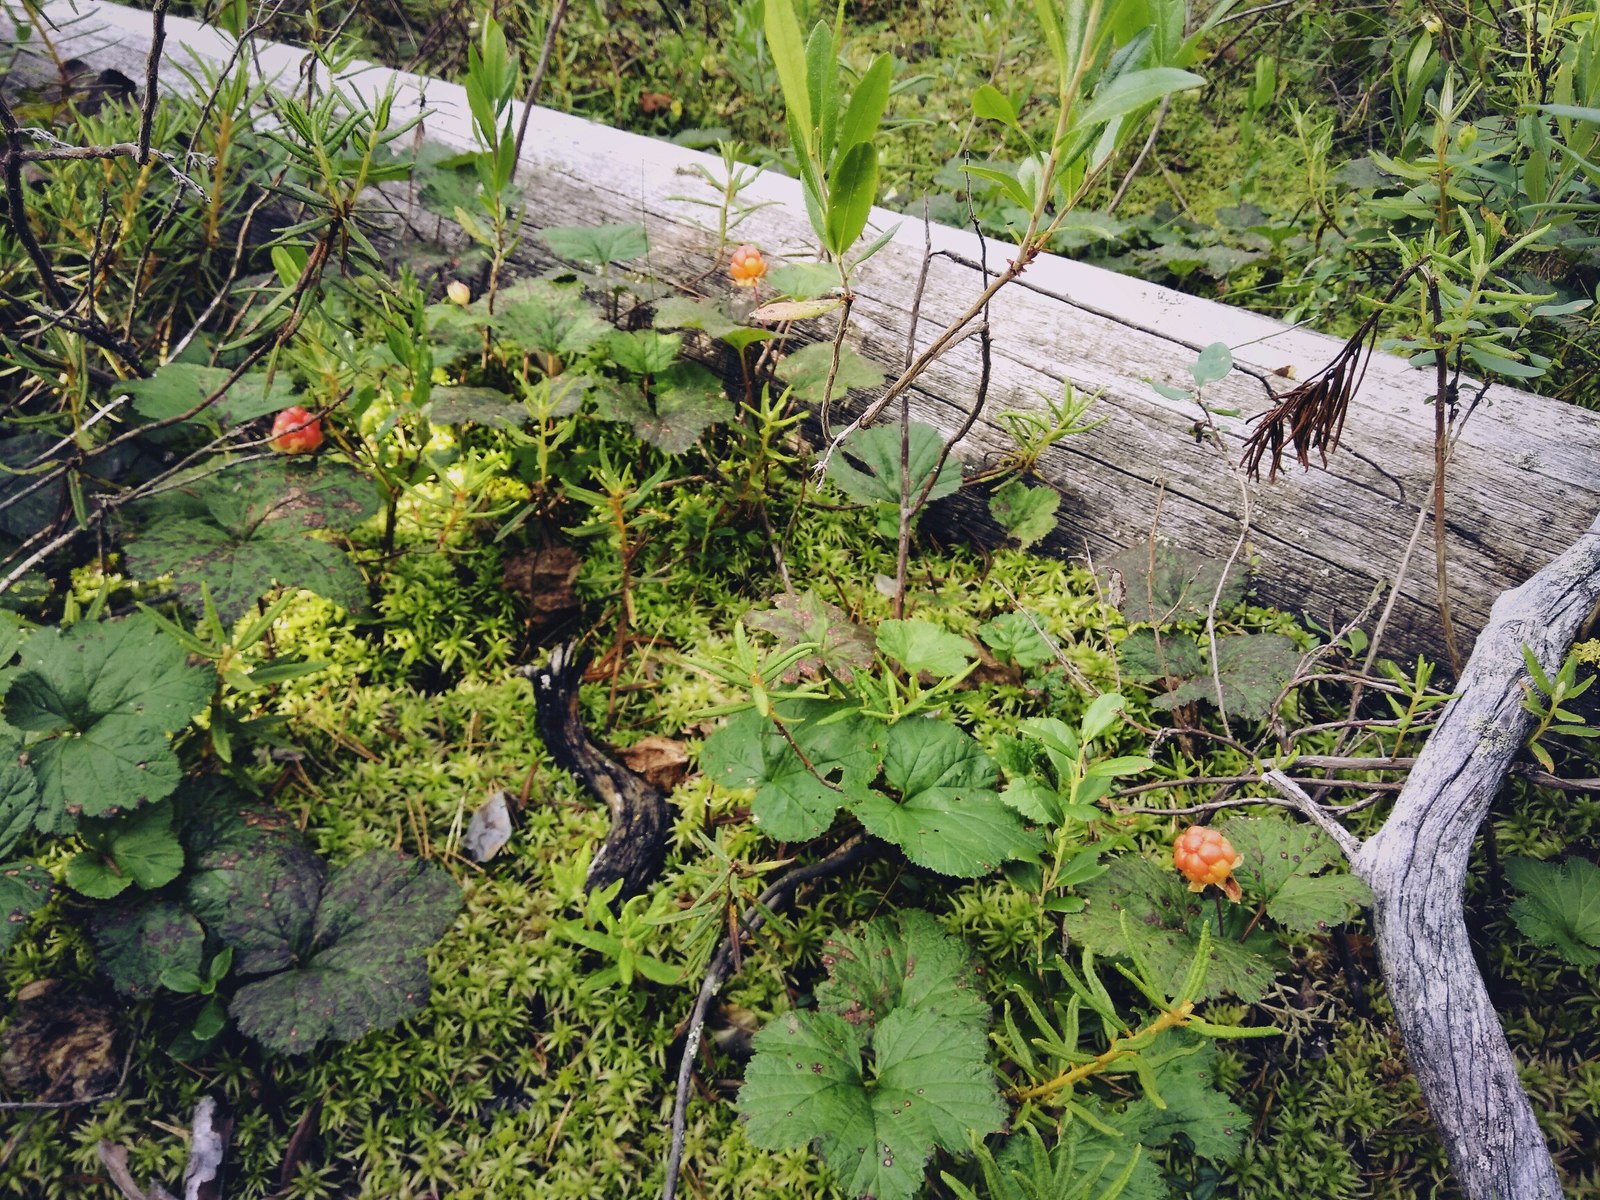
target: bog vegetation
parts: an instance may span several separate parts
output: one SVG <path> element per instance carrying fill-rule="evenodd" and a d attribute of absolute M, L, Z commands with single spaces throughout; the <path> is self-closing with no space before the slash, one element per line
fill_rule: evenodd
<path fill-rule="evenodd" d="M 1253 603 L 1247 554 L 1216 562 L 1152 534 L 1105 563 L 1036 558 L 1062 498 L 1036 471 L 1042 455 L 1093 428 L 1100 399 L 1070 386 L 1033 411 L 998 414 L 1013 449 L 978 471 L 904 401 L 922 372 L 984 320 L 1038 254 L 1056 251 L 1351 337 L 1347 355 L 1259 423 L 1254 468 L 1334 449 L 1362 361 L 1376 346 L 1412 357 L 1442 430 L 1482 380 L 1600 405 L 1600 11 L 1593 2 L 1352 5 L 1163 0 L 971 0 L 931 5 L 444 3 L 151 6 L 155 28 L 189 14 L 225 31 L 240 50 L 212 73 L 131 80 L 70 58 L 59 7 L 0 0 L 11 39 L 0 81 L 0 732 L 1 1192 L 54 1199 L 154 1195 L 217 1169 L 225 1197 L 805 1196 L 1064 1198 L 1453 1196 L 1456 1184 L 1403 1055 L 1362 912 L 1372 898 L 1323 821 L 1374 832 L 1452 694 L 1452 664 L 1391 657 L 1378 614 L 1329 630 Z M 1566 1191 L 1600 1198 L 1600 811 L 1593 794 L 1595 640 L 1555 662 L 1527 658 L 1525 742 L 1475 854 L 1466 902 L 1482 968 Z M 544 227 L 517 166 L 541 119 L 526 98 L 713 151 L 685 186 L 703 212 L 705 273 L 692 290 L 654 278 L 644 226 Z M 886 243 L 874 204 L 1002 237 L 991 284 L 948 329 L 926 322 L 901 360 L 872 362 L 848 344 L 854 272 Z M 358 56 L 462 81 L 476 147 L 447 152 L 393 116 L 394 96 L 338 81 Z M 798 178 L 815 253 L 786 260 L 741 236 L 759 171 Z M 982 496 L 1005 544 L 949 545 L 929 515 L 959 490 Z M 265 87 L 246 48 L 267 37 L 302 45 L 316 86 Z M 1204 391 L 1233 368 L 1221 343 L 1192 365 L 1195 436 L 1217 444 Z"/>

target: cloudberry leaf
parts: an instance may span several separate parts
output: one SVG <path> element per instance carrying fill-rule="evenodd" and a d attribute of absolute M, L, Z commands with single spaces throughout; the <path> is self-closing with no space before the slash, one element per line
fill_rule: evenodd
<path fill-rule="evenodd" d="M 900 428 L 893 423 L 858 431 L 847 438 L 830 463 L 827 477 L 857 503 L 893 505 L 897 511 L 901 499 Z M 915 499 L 932 476 L 943 446 L 943 436 L 930 425 L 914 421 L 910 426 L 907 464 L 911 498 Z M 928 497 L 930 501 L 952 494 L 960 487 L 961 470 L 952 458 L 943 463 Z"/>
<path fill-rule="evenodd" d="M 109 899 L 135 884 L 146 890 L 161 887 L 175 879 L 184 867 L 184 852 L 172 827 L 173 806 L 164 800 L 119 817 L 98 819 L 86 818 L 80 822 L 78 831 L 87 848 L 68 862 L 64 879 L 75 890 L 92 898 Z"/>
<path fill-rule="evenodd" d="M 1019 480 L 1012 480 L 996 489 L 989 501 L 989 511 L 994 520 L 1025 549 L 1054 531 L 1057 523 L 1056 513 L 1060 503 L 1060 493 L 1052 487 L 1027 485 Z"/>
<path fill-rule="evenodd" d="M 916 947 L 900 952 L 904 962 L 932 954 L 944 965 L 902 994 L 903 1005 L 880 1010 L 874 1022 L 851 994 L 851 980 L 839 979 L 833 997 L 846 1003 L 846 1016 L 824 1011 L 786 1014 L 759 1032 L 738 1103 L 752 1141 L 768 1150 L 799 1147 L 814 1143 L 847 1194 L 884 1200 L 910 1200 L 921 1185 L 927 1160 L 936 1147 L 962 1154 L 974 1137 L 998 1130 L 1005 1116 L 988 1063 L 984 1023 L 977 1008 L 949 983 L 965 966 L 964 955 L 934 945 L 939 935 L 928 924 L 912 926 Z M 887 931 L 871 932 L 852 944 L 880 959 L 896 957 Z M 869 997 L 874 1003 L 889 1004 L 880 986 Z M 921 1003 L 911 999 L 920 987 Z"/>
<path fill-rule="evenodd" d="M 1026 669 L 1037 667 L 1054 660 L 1056 654 L 1027 612 L 1008 612 L 991 620 L 978 629 L 979 636 L 1001 661 Z"/>
<path fill-rule="evenodd" d="M 1170 709 L 1180 704 L 1196 702 L 1217 703 L 1217 682 L 1220 678 L 1223 702 L 1228 713 L 1253 720 L 1271 716 L 1273 703 L 1295 673 L 1300 663 L 1300 653 L 1289 638 L 1279 634 L 1260 633 L 1229 635 L 1217 639 L 1217 679 L 1213 679 L 1209 665 L 1203 665 L 1198 675 L 1185 681 L 1169 694 L 1156 698 L 1157 707 Z"/>
<path fill-rule="evenodd" d="M 875 641 L 871 630 L 852 621 L 842 609 L 821 599 L 814 591 L 808 590 L 800 594 L 786 593 L 774 597 L 772 608 L 748 614 L 744 621 L 749 628 L 763 630 L 773 635 L 783 647 L 791 647 L 806 643 L 817 643 L 821 648 L 815 654 L 801 659 L 785 678 L 785 682 L 793 682 L 800 677 L 818 678 L 823 670 L 829 671 L 848 684 L 857 669 L 870 667 L 874 660 Z"/>
<path fill-rule="evenodd" d="M 1359 879 L 1339 871 L 1320 873 L 1340 865 L 1340 853 L 1328 837 L 1314 826 L 1272 816 L 1230 818 L 1218 827 L 1244 861 L 1233 873 L 1252 903 L 1265 903 L 1267 916 L 1282 925 L 1306 932 L 1318 932 L 1348 920 L 1360 906 L 1372 902 L 1371 890 Z"/>
<path fill-rule="evenodd" d="M 149 378 L 119 384 L 118 389 L 132 397 L 133 409 L 142 417 L 153 422 L 174 419 L 194 408 L 229 381 L 232 370 L 185 362 L 171 362 L 160 366 Z M 269 379 L 265 372 L 250 372 L 233 382 L 215 402 L 183 422 L 213 430 L 229 427 L 279 411 L 296 403 L 299 394 L 291 378 L 283 371 Z"/>
<path fill-rule="evenodd" d="M 1106 576 L 1119 578 L 1123 598 L 1119 606 L 1130 623 L 1166 624 L 1172 622 L 1204 620 L 1223 575 L 1224 564 L 1212 556 L 1194 553 L 1158 541 L 1153 548 L 1142 542 L 1125 549 L 1105 563 Z M 1244 570 L 1236 567 L 1227 576 L 1218 601 L 1219 611 L 1227 611 L 1244 599 L 1247 582 Z"/>
<path fill-rule="evenodd" d="M 1121 913 L 1127 911 L 1129 933 L 1138 940 L 1135 947 L 1170 996 L 1177 994 L 1198 950 L 1201 925 L 1209 920 L 1215 926 L 1214 909 L 1209 899 L 1191 891 L 1170 862 L 1159 864 L 1130 853 L 1109 861 L 1105 873 L 1079 886 L 1078 893 L 1087 903 L 1082 913 L 1064 919 L 1069 938 L 1100 955 L 1127 957 L 1129 948 L 1123 936 Z M 1196 999 L 1211 999 L 1228 992 L 1250 1003 L 1261 998 L 1273 982 L 1277 964 L 1254 948 L 1265 941 L 1259 935 L 1246 944 L 1212 936 L 1209 942 L 1210 960 L 1203 988 Z"/>
<path fill-rule="evenodd" d="M 1524 858 L 1510 859 L 1506 864 L 1507 877 L 1521 896 L 1511 904 L 1510 913 L 1521 932 L 1533 941 L 1553 951 L 1578 968 L 1592 968 L 1600 964 L 1600 868 L 1584 859 L 1573 856 L 1562 866 Z"/>
<path fill-rule="evenodd" d="M 809 344 L 784 357 L 776 369 L 778 376 L 789 384 L 795 397 L 809 404 L 819 405 L 827 393 L 827 380 L 832 365 L 833 347 L 831 342 L 823 341 Z M 848 346 L 842 346 L 832 391 L 833 400 L 840 400 L 851 390 L 876 388 L 884 382 L 885 375 L 882 369 Z M 898 429 L 893 426 L 882 426 L 893 433 L 898 446 Z"/>
<path fill-rule="evenodd" d="M 42 801 L 36 779 L 30 770 L 18 764 L 12 756 L 0 760 L 0 857 L 8 855 L 33 828 L 40 813 Z"/>
<path fill-rule="evenodd" d="M 52 879 L 48 872 L 30 862 L 9 862 L 0 865 L 0 954 L 8 949 L 17 936 L 25 928 L 30 916 L 44 906 L 50 896 Z"/>
<path fill-rule="evenodd" d="M 170 574 L 180 595 L 197 611 L 201 608 L 201 585 L 206 583 L 222 619 L 233 621 L 254 606 L 261 595 L 276 585 L 306 587 L 355 612 L 366 605 L 363 577 L 339 548 L 306 536 L 312 530 L 349 528 L 377 512 L 378 496 L 370 482 L 354 470 L 339 464 L 292 463 L 276 459 L 247 463 L 191 483 L 143 510 L 153 520 L 124 546 L 129 568 L 143 576 Z"/>
<path fill-rule="evenodd" d="M 882 621 L 877 630 L 877 646 L 886 654 L 893 658 L 913 674 L 923 671 L 942 677 L 958 675 L 969 666 L 977 656 L 976 649 L 968 639 L 944 630 L 928 621 L 914 619 Z"/>
<path fill-rule="evenodd" d="M 968 734 L 948 722 L 932 718 L 904 718 L 885 731 L 884 779 L 899 795 L 898 800 L 875 790 L 854 801 L 851 809 L 868 831 L 900 847 L 912 862 L 943 874 L 971 878 L 993 872 L 1006 860 L 1031 857 L 1038 852 L 1038 838 L 1027 831 L 1018 815 L 996 794 L 996 766 Z"/>
<path fill-rule="evenodd" d="M 871 1025 L 897 1007 L 916 1007 L 958 1022 L 971 1023 L 980 1035 L 988 1020 L 988 1006 L 978 993 L 969 957 L 960 940 L 945 933 L 930 914 L 909 908 L 887 918 L 872 921 L 855 934 L 840 932 L 825 941 L 823 957 L 831 978 L 816 987 L 817 1007 L 840 1016 L 855 1026 Z"/>
<path fill-rule="evenodd" d="M 565 259 L 582 262 L 597 267 L 628 261 L 645 255 L 649 248 L 645 227 L 635 222 L 594 226 L 547 228 L 540 231 L 539 236 L 555 254 Z"/>
<path fill-rule="evenodd" d="M 21 666 L 4 699 L 5 719 L 24 733 L 43 736 L 28 745 L 28 754 L 43 797 L 36 824 L 45 832 L 66 832 L 79 815 L 98 816 L 133 808 L 170 794 L 182 774 L 166 739 L 208 703 L 216 678 L 211 668 L 188 665 L 184 648 L 143 615 L 116 621 L 37 631 L 23 646 Z"/>
<path fill-rule="evenodd" d="M 753 787 L 757 791 L 751 808 L 754 821 L 769 837 L 787 841 L 809 840 L 827 830 L 840 806 L 854 794 L 863 794 L 871 777 L 876 773 L 879 756 L 873 723 L 858 718 L 835 725 L 818 725 L 821 718 L 837 711 L 837 706 L 816 702 L 790 703 L 779 707 L 790 733 L 811 763 L 809 768 L 771 722 L 751 710 L 739 714 L 705 740 L 700 768 L 714 781 L 728 787 Z"/>

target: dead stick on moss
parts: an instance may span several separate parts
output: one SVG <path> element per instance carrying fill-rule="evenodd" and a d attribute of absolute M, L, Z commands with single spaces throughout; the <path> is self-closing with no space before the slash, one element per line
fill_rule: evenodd
<path fill-rule="evenodd" d="M 1600 596 L 1600 522 L 1598 516 L 1578 542 L 1523 584 L 1500 595 L 1459 679 L 1457 690 L 1416 760 L 1391 813 L 1375 835 L 1361 845 L 1297 786 L 1275 772 L 1268 777 L 1348 853 L 1353 871 L 1372 888 L 1379 960 L 1413 1072 L 1438 1129 L 1457 1180 L 1469 1200 L 1557 1200 L 1561 1193 L 1555 1167 L 1471 948 L 1462 900 L 1472 844 L 1532 723 L 1524 706 L 1525 646 L 1547 672 L 1555 672 Z"/>
<path fill-rule="evenodd" d="M 734 972 L 736 943 L 725 937 L 712 957 L 691 1013 L 679 1070 L 675 1100 L 671 1120 L 671 1145 L 661 1200 L 674 1200 L 685 1145 L 688 1101 L 694 1068 L 711 1002 Z M 863 834 L 857 834 L 826 857 L 814 863 L 791 869 L 766 889 L 739 921 L 741 936 L 753 934 L 765 924 L 767 914 L 788 903 L 803 884 L 838 873 L 866 856 L 872 845 Z"/>

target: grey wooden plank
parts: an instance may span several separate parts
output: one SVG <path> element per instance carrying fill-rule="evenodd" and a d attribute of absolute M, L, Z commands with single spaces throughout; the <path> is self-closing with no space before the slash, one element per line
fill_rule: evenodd
<path fill-rule="evenodd" d="M 1194 438 L 1195 406 L 1161 398 L 1145 380 L 1182 384 L 1198 349 L 1215 340 L 1232 345 L 1238 370 L 1207 390 L 1209 403 L 1250 415 L 1264 411 L 1278 367 L 1307 378 L 1334 357 L 1338 340 L 1051 255 L 1042 255 L 993 307 L 994 358 L 990 408 L 957 452 L 972 470 L 1003 453 L 1006 441 L 993 413 L 1036 406 L 1066 381 L 1099 394 L 1107 424 L 1046 454 L 1041 470 L 1062 493 L 1061 526 L 1045 545 L 1060 554 L 1105 553 L 1144 541 L 1159 503 L 1163 538 L 1220 558 L 1231 553 L 1243 508 L 1237 464 L 1245 421 L 1222 418 L 1225 455 Z M 1273 483 L 1250 484 L 1251 552 L 1260 599 L 1328 623 L 1350 619 L 1395 570 L 1431 485 L 1433 420 L 1429 377 L 1392 356 L 1378 355 L 1351 410 L 1343 446 L 1324 470 L 1292 470 Z M 1600 503 L 1600 416 L 1495 384 L 1461 431 L 1447 478 L 1451 600 L 1466 651 L 1499 591 L 1520 582 L 1582 534 Z M 543 109 L 533 115 L 522 174 L 531 219 L 518 265 L 532 271 L 553 261 L 536 237 L 538 227 L 638 220 L 652 236 L 651 273 L 684 286 L 701 278 L 713 261 L 712 237 L 699 223 L 707 211 L 676 197 L 696 190 L 691 165 L 718 166 L 709 156 Z M 853 345 L 888 368 L 899 362 L 924 243 L 922 223 L 875 209 L 873 227 L 901 226 L 893 239 L 858 275 Z M 118 4 L 55 1 L 45 9 L 60 20 L 59 42 L 77 56 L 140 78 L 149 40 L 148 15 Z M 983 248 L 971 231 L 935 226 L 927 233 L 937 251 L 922 304 L 922 343 L 975 297 L 983 281 L 975 265 L 985 249 L 992 269 L 1016 251 L 993 238 Z M 461 148 L 472 144 L 463 90 L 451 84 L 355 63 L 344 78 L 369 97 L 391 82 L 400 90 L 395 119 L 426 111 L 425 136 Z M 780 202 L 753 215 L 739 231 L 773 257 L 809 258 L 810 239 L 796 182 L 768 172 L 746 195 Z M 977 380 L 977 346 L 968 340 L 935 365 L 914 389 L 914 415 L 948 431 L 956 428 Z M 1440 651 L 1429 532 L 1400 594 L 1391 634 L 1396 652 Z M 224 34 L 170 17 L 167 63 L 221 62 L 230 49 Z M 942 504 L 932 526 L 951 539 L 994 537 L 980 493 Z M 263 77 L 296 81 L 301 52 L 268 44 L 254 58 Z M 798 336 L 828 336 L 823 320 Z M 166 85 L 185 86 L 177 71 L 168 69 Z"/>

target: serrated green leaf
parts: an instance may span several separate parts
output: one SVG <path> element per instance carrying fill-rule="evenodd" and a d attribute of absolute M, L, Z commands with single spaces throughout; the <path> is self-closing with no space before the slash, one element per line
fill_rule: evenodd
<path fill-rule="evenodd" d="M 597 267 L 634 260 L 648 253 L 649 247 L 644 226 L 635 222 L 595 226 L 548 228 L 540 231 L 539 236 L 554 253 L 562 258 L 581 262 Z"/>
<path fill-rule="evenodd" d="M 824 397 L 833 354 L 832 342 L 815 342 L 785 356 L 775 369 L 778 376 L 789 384 L 795 397 L 809 404 L 820 404 Z M 838 370 L 835 375 L 832 396 L 837 402 L 851 390 L 876 388 L 883 383 L 885 376 L 883 370 L 848 346 L 841 346 Z"/>
<path fill-rule="evenodd" d="M 162 364 L 150 377 L 117 385 L 132 398 L 133 410 L 149 421 L 171 420 L 189 411 L 226 383 L 233 372 L 229 369 L 185 362 Z M 252 372 L 235 381 L 219 399 L 187 422 L 213 429 L 236 426 L 250 420 L 277 412 L 297 402 L 298 390 L 286 372 L 275 375 L 270 382 L 264 372 Z"/>
<path fill-rule="evenodd" d="M 1158 541 L 1153 548 L 1145 544 L 1133 545 L 1106 562 L 1106 572 L 1119 578 L 1125 598 L 1120 606 L 1128 622 L 1161 625 L 1173 622 L 1204 620 L 1225 564 L 1214 557 L 1182 550 Z M 1218 601 L 1219 611 L 1226 611 L 1244 599 L 1246 584 L 1245 572 L 1235 567 L 1229 574 Z"/>
<path fill-rule="evenodd" d="M 498 389 L 466 386 L 436 386 L 431 389 L 429 419 L 436 424 L 457 426 L 468 423 L 507 430 L 520 428 L 529 417 L 525 407 L 510 395 Z"/>
<path fill-rule="evenodd" d="M 10 854 L 34 828 L 43 804 L 35 776 L 30 770 L 18 764 L 12 756 L 0 761 L 0 858 Z"/>
<path fill-rule="evenodd" d="M 878 648 L 913 674 L 926 671 L 940 677 L 951 677 L 962 673 L 977 657 L 974 647 L 968 639 L 944 630 L 929 622 L 915 619 L 895 620 L 884 620 L 878 627 L 876 638 Z"/>
<path fill-rule="evenodd" d="M 1011 480 L 997 489 L 989 499 L 989 512 L 998 524 L 1025 549 L 1039 541 L 1053 531 L 1057 523 L 1056 514 L 1062 497 L 1054 487 L 1030 486 L 1018 480 Z"/>
<path fill-rule="evenodd" d="M 1163 1110 L 1145 1101 L 1137 1102 L 1143 1106 L 1138 1115 L 1138 1139 L 1148 1146 L 1167 1145 L 1178 1133 L 1186 1137 L 1199 1157 L 1215 1162 L 1230 1162 L 1242 1149 L 1250 1121 L 1233 1099 L 1215 1084 L 1217 1051 L 1214 1043 L 1200 1043 L 1194 1053 L 1174 1057 L 1154 1069 L 1155 1084 L 1167 1107 Z M 1190 1033 L 1175 1033 L 1174 1040 L 1194 1037 Z"/>
<path fill-rule="evenodd" d="M 879 425 L 857 432 L 847 439 L 829 464 L 827 477 L 857 503 L 891 505 L 897 510 L 901 499 L 901 430 L 893 425 Z M 943 436 L 929 425 L 913 421 L 909 427 L 907 462 L 910 498 L 914 501 L 933 476 L 943 445 Z M 929 502 L 951 494 L 959 488 L 961 480 L 960 467 L 948 458 L 941 467 L 928 496 Z"/>
<path fill-rule="evenodd" d="M 723 302 L 715 299 L 693 299 L 686 297 L 672 297 L 659 302 L 655 307 L 652 324 L 659 329 L 695 329 L 719 338 L 742 328 L 740 323 L 732 319 Z"/>
<path fill-rule="evenodd" d="M 1217 681 L 1221 683 L 1223 703 L 1229 713 L 1252 721 L 1271 716 L 1274 702 L 1298 669 L 1301 655 L 1291 639 L 1279 634 L 1256 633 L 1227 635 L 1217 640 L 1218 667 L 1215 679 L 1208 667 L 1154 702 L 1158 708 L 1170 709 L 1181 704 L 1198 702 L 1217 703 Z"/>
<path fill-rule="evenodd" d="M 384 851 L 371 851 L 333 874 L 321 890 L 304 952 L 289 969 L 238 989 L 228 1010 L 240 1029 L 276 1053 L 304 1054 L 323 1039 L 353 1040 L 375 1029 L 389 1027 L 414 1014 L 427 998 L 428 978 L 425 950 L 452 925 L 461 903 L 460 889 L 438 865 Z"/>
<path fill-rule="evenodd" d="M 202 962 L 205 933 L 196 917 L 173 901 L 151 897 L 136 904 L 97 912 L 90 924 L 100 966 L 120 993 L 136 999 L 153 995 L 160 986 L 162 972 L 173 969 L 198 973 Z"/>
<path fill-rule="evenodd" d="M 778 708 L 795 740 L 806 753 L 810 768 L 768 720 L 753 711 L 739 713 L 707 739 L 701 755 L 701 771 L 722 786 L 756 788 L 751 817 L 769 837 L 789 841 L 809 840 L 825 831 L 851 792 L 861 792 L 877 770 L 880 755 L 875 724 L 861 718 L 823 725 L 820 720 L 841 710 L 838 706 L 820 702 L 789 702 Z"/>
<path fill-rule="evenodd" d="M 765 279 L 776 293 L 794 300 L 807 300 L 828 295 L 841 284 L 837 265 L 821 263 L 794 263 L 772 268 Z"/>
<path fill-rule="evenodd" d="M 799 594 L 787 593 L 774 597 L 771 609 L 754 612 L 746 616 L 745 623 L 749 628 L 763 630 L 775 636 L 781 646 L 790 647 L 811 643 L 820 647 L 815 654 L 800 659 L 784 678 L 784 682 L 792 683 L 803 677 L 818 678 L 824 669 L 849 684 L 856 670 L 870 667 L 874 660 L 875 641 L 872 631 L 850 619 L 842 609 L 821 599 L 811 589 Z"/>
<path fill-rule="evenodd" d="M 1588 969 L 1600 965 L 1600 867 L 1575 855 L 1561 866 L 1524 858 L 1510 859 L 1506 864 L 1507 878 L 1522 895 L 1511 904 L 1510 914 L 1522 933 L 1537 944 L 1554 951 L 1575 966 Z"/>
<path fill-rule="evenodd" d="M 280 460 L 248 462 L 183 487 L 152 510 L 157 517 L 124 546 L 130 569 L 147 577 L 171 573 L 178 591 L 196 612 L 201 609 L 201 584 L 206 584 L 223 619 L 231 622 L 253 607 L 261 595 L 275 585 L 306 587 L 356 612 L 365 606 L 366 592 L 361 575 L 338 548 L 305 536 L 311 530 L 349 528 L 376 513 L 380 503 L 374 486 L 360 474 L 343 464 L 293 464 Z"/>
<path fill-rule="evenodd" d="M 27 925 L 29 918 L 46 904 L 50 897 L 52 880 L 49 872 L 31 862 L 8 862 L 0 865 L 0 954 L 4 953 Z"/>
<path fill-rule="evenodd" d="M 115 896 L 133 883 L 146 890 L 159 888 L 175 879 L 183 869 L 185 853 L 172 827 L 173 805 L 163 800 L 120 817 L 80 820 L 78 831 L 87 848 L 68 863 L 65 882 L 84 895 L 104 899 Z"/>
<path fill-rule="evenodd" d="M 139 615 L 114 622 L 83 622 L 69 628 L 40 630 L 23 645 L 21 665 L 4 699 L 5 718 L 13 727 L 44 738 L 30 742 L 28 754 L 42 797 L 35 821 L 43 832 L 65 832 L 79 815 L 97 816 L 142 805 L 170 794 L 180 778 L 179 767 L 166 739 L 207 704 L 216 681 L 210 667 L 188 665 L 184 649 L 147 616 Z"/>
<path fill-rule="evenodd" d="M 613 332 L 613 327 L 599 318 L 577 289 L 558 287 L 540 281 L 517 285 L 503 295 L 491 320 L 493 335 L 526 351 L 570 361 L 592 351 Z"/>
<path fill-rule="evenodd" d="M 1274 816 L 1231 818 L 1217 826 L 1244 861 L 1233 873 L 1251 901 L 1265 903 L 1268 916 L 1287 927 L 1315 933 L 1348 920 L 1360 906 L 1373 902 L 1370 890 L 1358 878 L 1342 873 L 1318 874 L 1341 863 L 1339 851 L 1325 834 L 1315 827 Z"/>
<path fill-rule="evenodd" d="M 1206 656 L 1193 638 L 1184 633 L 1170 633 L 1158 640 L 1154 630 L 1140 630 L 1131 634 L 1118 645 L 1117 651 L 1119 663 L 1124 673 L 1138 679 L 1192 678 L 1206 673 Z"/>
<path fill-rule="evenodd" d="M 877 1024 L 871 1039 L 875 1067 L 870 1074 L 862 1064 L 863 1035 L 843 1018 L 827 1013 L 788 1014 L 761 1030 L 738 1102 L 752 1142 L 767 1149 L 800 1148 L 814 1142 L 847 1194 L 884 1200 L 910 1200 L 922 1183 L 926 1162 L 936 1148 L 964 1153 L 971 1135 L 983 1136 L 999 1128 L 1004 1114 L 985 1055 L 985 1039 L 959 1024 L 917 1009 L 895 1009 Z"/>
<path fill-rule="evenodd" d="M 653 376 L 665 371 L 676 360 L 682 341 L 680 335 L 663 333 L 653 329 L 630 331 L 614 331 L 607 338 L 607 353 L 613 362 L 630 373 L 643 376 Z"/>
<path fill-rule="evenodd" d="M 1088 902 L 1084 912 L 1064 922 L 1071 939 L 1100 955 L 1127 957 L 1130 948 L 1124 939 L 1122 913 L 1128 914 L 1127 929 L 1138 939 L 1136 948 L 1157 976 L 1154 982 L 1176 995 L 1198 951 L 1201 924 L 1216 921 L 1209 901 L 1189 890 L 1174 867 L 1151 862 L 1136 855 L 1123 855 L 1109 862 L 1105 873 L 1079 887 L 1079 894 Z M 1210 960 L 1202 992 L 1195 999 L 1211 999 L 1228 992 L 1249 1003 L 1261 999 L 1273 982 L 1277 969 L 1272 961 L 1248 946 L 1226 939 L 1212 938 L 1209 943 Z"/>
<path fill-rule="evenodd" d="M 1054 660 L 1055 652 L 1036 626 L 1036 622 L 1023 612 L 1010 612 L 994 618 L 979 628 L 978 635 L 1002 662 L 1012 663 L 1024 669 L 1037 667 Z"/>
<path fill-rule="evenodd" d="M 935 919 L 919 909 L 905 909 L 891 916 L 871 921 L 854 934 L 839 932 L 825 942 L 823 956 L 831 977 L 815 989 L 819 1009 L 837 1014 L 856 1026 L 873 1025 L 897 1007 L 914 1007 L 959 1023 L 969 1023 L 980 1038 L 988 1021 L 988 1006 L 978 992 L 969 955 L 960 940 L 944 932 Z"/>
<path fill-rule="evenodd" d="M 876 791 L 854 800 L 850 809 L 870 832 L 900 847 L 912 862 L 943 874 L 970 878 L 990 873 L 1009 859 L 1032 857 L 1038 852 L 1039 840 L 1025 829 L 1017 815 L 994 790 L 995 765 L 970 736 L 948 722 L 932 718 L 908 718 L 888 727 L 885 735 L 884 778 L 900 794 L 897 800 Z"/>

